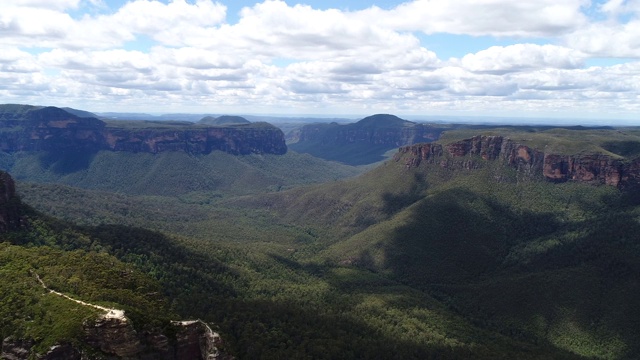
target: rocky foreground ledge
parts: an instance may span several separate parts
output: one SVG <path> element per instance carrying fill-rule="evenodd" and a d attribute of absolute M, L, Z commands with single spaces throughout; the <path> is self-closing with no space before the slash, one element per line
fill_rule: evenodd
<path fill-rule="evenodd" d="M 100 352 L 92 351 L 91 355 L 69 343 L 58 344 L 50 348 L 46 354 L 33 353 L 32 349 L 34 345 L 34 341 L 9 337 L 3 340 L 0 358 L 7 360 L 25 360 L 29 359 L 48 360 L 126 359 L 159 360 L 229 360 L 234 358 L 219 350 L 222 341 L 219 335 L 211 330 L 207 324 L 199 320 L 171 322 L 175 329 L 175 338 L 170 338 L 159 330 L 155 331 L 139 333 L 135 331 L 129 319 L 120 317 L 109 317 L 105 315 L 93 321 L 83 324 L 86 344 Z"/>
<path fill-rule="evenodd" d="M 52 347 L 44 354 L 33 353 L 32 349 L 34 345 L 34 341 L 9 337 L 3 340 L 0 358 L 7 360 L 25 360 L 29 359 L 52 360 L 118 359 L 199 360 L 229 360 L 234 358 L 220 350 L 222 340 L 219 334 L 215 332 L 202 320 L 176 321 L 171 322 L 173 336 L 169 337 L 159 329 L 138 333 L 134 328 L 130 319 L 125 316 L 125 311 L 101 306 L 85 302 L 48 288 L 36 272 L 31 273 L 48 295 L 59 296 L 84 306 L 91 307 L 103 312 L 98 318 L 83 323 L 84 337 L 84 343 L 100 353 L 93 352 L 90 357 L 80 349 L 69 343 L 59 344 Z"/>

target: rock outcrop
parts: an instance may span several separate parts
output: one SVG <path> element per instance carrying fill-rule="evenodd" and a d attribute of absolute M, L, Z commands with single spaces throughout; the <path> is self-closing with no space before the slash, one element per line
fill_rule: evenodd
<path fill-rule="evenodd" d="M 230 360 L 234 358 L 220 350 L 222 343 L 220 335 L 212 331 L 208 325 L 200 320 L 171 322 L 174 329 L 172 339 L 158 330 L 148 331 L 137 333 L 128 318 L 103 316 L 94 321 L 88 321 L 84 323 L 85 343 L 102 354 L 94 353 L 91 358 L 100 359 L 179 360 Z M 34 354 L 32 349 L 34 345 L 34 341 L 17 339 L 13 337 L 8 337 L 3 340 L 0 358 L 8 360 L 25 360 L 29 359 L 46 360 L 76 360 L 87 359 L 84 352 L 67 343 L 53 346 L 44 354 Z"/>
<path fill-rule="evenodd" d="M 173 324 L 179 328 L 176 337 L 176 358 L 179 359 L 228 360 L 233 358 L 219 350 L 222 344 L 222 340 L 219 334 L 212 331 L 208 325 L 200 320 L 195 321 L 188 321 L 174 322 Z"/>
<path fill-rule="evenodd" d="M 539 176 L 549 181 L 556 182 L 574 181 L 595 184 L 602 184 L 619 187 L 636 186 L 640 183 L 640 158 L 630 161 L 625 161 L 602 154 L 586 154 L 566 155 L 550 154 L 515 142 L 509 139 L 498 136 L 476 136 L 471 138 L 444 145 L 433 143 L 424 143 L 401 147 L 395 157 L 396 161 L 403 160 L 407 167 L 416 167 L 423 163 L 436 163 L 445 168 L 454 168 L 475 169 L 481 167 L 483 161 L 500 161 L 513 168 L 532 177 Z"/>
<path fill-rule="evenodd" d="M 37 354 L 32 357 L 31 354 L 32 353 L 33 341 L 17 339 L 13 337 L 6 337 L 2 343 L 2 350 L 0 354 L 0 359 L 7 360 L 24 360 L 34 358 L 38 360 L 83 360 L 82 354 L 69 343 L 53 346 L 43 355 Z"/>
<path fill-rule="evenodd" d="M 175 338 L 171 339 L 159 331 L 148 331 L 138 334 L 128 319 L 120 317 L 101 317 L 97 321 L 85 323 L 84 327 L 87 344 L 107 354 L 123 358 L 151 360 L 228 360 L 234 358 L 219 350 L 222 343 L 221 337 L 216 333 L 205 323 L 199 320 L 191 321 L 176 321 L 171 323 L 175 328 Z"/>
<path fill-rule="evenodd" d="M 111 317 L 103 316 L 91 322 L 85 322 L 84 326 L 85 336 L 87 344 L 108 354 L 112 354 L 120 357 L 131 358 L 143 351 L 143 347 L 136 331 L 126 317 Z"/>
<path fill-rule="evenodd" d="M 218 126 L 211 126 L 186 123 L 177 124 L 171 123 L 123 123 L 115 122 L 108 124 L 98 119 L 79 117 L 58 108 L 52 107 L 10 106 L 6 105 L 0 111 L 0 150 L 7 152 L 26 151 L 96 151 L 103 150 L 156 153 L 166 151 L 183 151 L 194 154 L 206 154 L 216 150 L 234 154 L 268 153 L 273 154 L 285 154 L 287 149 L 282 131 L 276 127 L 266 123 L 255 123 Z"/>
<path fill-rule="evenodd" d="M 4 339 L 2 343 L 2 351 L 0 354 L 0 358 L 4 360 L 17 360 L 28 359 L 31 352 L 31 348 L 33 347 L 33 341 L 13 338 L 15 337 L 10 336 Z"/>

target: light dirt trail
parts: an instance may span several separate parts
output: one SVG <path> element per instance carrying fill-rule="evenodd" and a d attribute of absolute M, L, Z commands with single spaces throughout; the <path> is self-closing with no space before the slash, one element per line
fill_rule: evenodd
<path fill-rule="evenodd" d="M 78 300 L 56 291 L 49 288 L 46 285 L 41 279 L 37 273 L 33 272 L 36 278 L 43 288 L 49 292 L 65 298 L 72 301 L 85 306 L 89 306 L 106 312 L 104 316 L 106 318 L 110 318 L 119 319 L 125 322 L 127 319 L 124 314 L 124 310 L 112 309 Z"/>

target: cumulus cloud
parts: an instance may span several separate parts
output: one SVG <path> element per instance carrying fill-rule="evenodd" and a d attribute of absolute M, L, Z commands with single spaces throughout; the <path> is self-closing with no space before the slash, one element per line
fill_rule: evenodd
<path fill-rule="evenodd" d="M 640 32 L 640 20 L 632 20 L 625 24 L 595 23 L 578 30 L 566 36 L 565 39 L 566 45 L 573 48 L 595 57 L 640 58 L 640 39 L 638 35 Z"/>
<path fill-rule="evenodd" d="M 359 18 L 375 21 L 395 30 L 412 31 L 422 31 L 428 34 L 438 33 L 503 36 L 542 36 L 557 35 L 568 32 L 586 23 L 587 19 L 581 10 L 588 2 L 584 0 L 549 0 L 527 1 L 497 0 L 414 0 L 400 5 L 390 10 L 383 10 L 377 7 L 373 7 L 358 14 Z"/>
<path fill-rule="evenodd" d="M 498 111 L 550 111 L 575 108 L 592 109 L 598 106 L 611 111 L 635 111 L 640 84 L 640 63 L 587 68 L 589 57 L 640 57 L 638 2 L 612 0 L 590 7 L 605 19 L 596 21 L 585 16 L 586 0 L 550 0 L 528 1 L 487 0 L 413 0 L 385 10 L 375 7 L 359 11 L 323 10 L 279 0 L 267 0 L 243 8 L 236 23 L 227 22 L 227 6 L 215 0 L 132 0 L 116 9 L 108 9 L 101 0 L 7 0 L 0 3 L 0 97 L 28 102 L 74 105 L 68 102 L 144 110 L 143 106 L 178 105 L 181 110 L 225 107 L 270 112 L 292 106 L 305 113 L 309 109 L 334 109 L 338 111 Z M 443 61 L 436 52 L 424 45 L 428 34 L 438 33 L 499 37 L 510 41 Z M 77 11 L 94 6 L 93 10 L 80 17 Z M 146 42 L 143 48 L 135 48 L 138 42 Z"/>
<path fill-rule="evenodd" d="M 542 68 L 575 69 L 583 67 L 585 57 L 581 52 L 568 48 L 552 45 L 519 44 L 508 46 L 494 46 L 476 53 L 465 55 L 460 62 L 461 66 L 471 71 L 501 74 L 513 72 L 525 71 Z"/>
<path fill-rule="evenodd" d="M 71 8 L 77 8 L 81 1 L 79 0 L 4 0 L 0 6 L 0 8 L 7 7 L 31 7 L 35 8 L 59 10 L 63 10 Z"/>
<path fill-rule="evenodd" d="M 197 0 L 194 4 L 188 3 L 184 0 L 174 0 L 167 4 L 158 1 L 142 0 L 137 0 L 126 4 L 113 15 L 100 16 L 96 21 L 105 27 L 117 26 L 127 29 L 130 33 L 150 36 L 161 43 L 174 44 L 181 43 L 180 38 L 189 37 L 192 31 L 197 31 L 202 28 L 208 28 L 218 25 L 226 19 L 226 6 L 207 0 Z"/>
<path fill-rule="evenodd" d="M 68 13 L 61 11 L 68 7 L 76 7 L 79 1 L 54 1 L 48 6 L 40 6 L 40 1 L 15 1 L 11 4 L 2 6 L 0 16 L 0 33 L 3 37 L 4 42 L 17 45 L 35 47 L 86 49 L 91 48 L 108 48 L 120 46 L 129 41 L 135 40 L 137 36 L 148 36 L 162 43 L 173 44 L 181 42 L 175 39 L 187 36 L 190 32 L 217 25 L 226 19 L 226 6 L 207 0 L 197 0 L 194 4 L 181 0 L 172 0 L 169 4 L 154 0 L 136 0 L 129 2 L 112 14 L 93 16 L 86 15 L 79 19 L 74 19 Z"/>
<path fill-rule="evenodd" d="M 600 10 L 611 17 L 616 17 L 624 14 L 631 13 L 636 13 L 640 12 L 640 2 L 636 0 L 608 0 L 599 6 Z"/>

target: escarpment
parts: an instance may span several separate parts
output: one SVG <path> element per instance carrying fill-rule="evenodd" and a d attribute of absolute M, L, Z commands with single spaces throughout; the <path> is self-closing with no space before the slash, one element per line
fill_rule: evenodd
<path fill-rule="evenodd" d="M 266 123 L 235 124 L 219 126 L 185 123 L 180 124 L 156 122 L 120 122 L 116 121 L 109 123 L 93 118 L 82 118 L 55 107 L 39 107 L 16 105 L 5 105 L 0 107 L 0 150 L 7 152 L 28 151 L 96 151 L 103 150 L 157 153 L 167 151 L 182 151 L 193 154 L 207 154 L 216 150 L 238 155 L 257 153 L 280 154 L 286 153 L 287 149 L 282 131 L 276 127 Z"/>
<path fill-rule="evenodd" d="M 471 138 L 444 145 L 436 143 L 425 143 L 402 147 L 394 157 L 395 161 L 403 161 L 406 167 L 418 167 L 422 163 L 437 164 L 443 168 L 456 169 L 476 169 L 484 166 L 484 161 L 498 161 L 531 177 L 540 177 L 548 181 L 555 182 L 573 181 L 622 187 L 636 186 L 640 184 L 640 158 L 632 159 L 620 159 L 604 154 L 581 154 L 569 155 L 548 153 L 516 142 L 510 139 L 499 136 L 476 136 Z"/>

